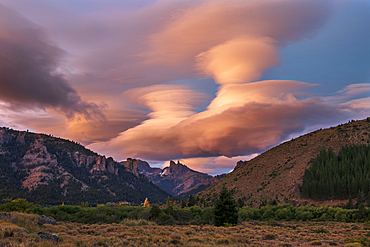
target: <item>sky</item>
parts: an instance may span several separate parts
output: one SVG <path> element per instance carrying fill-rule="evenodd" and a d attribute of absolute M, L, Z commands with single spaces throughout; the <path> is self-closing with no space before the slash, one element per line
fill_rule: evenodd
<path fill-rule="evenodd" d="M 76 141 L 101 154 L 119 161 L 134 158 L 145 160 L 154 166 L 167 166 L 170 160 L 178 160 L 193 169 L 215 175 L 231 171 L 239 160 L 248 160 L 276 145 L 314 130 L 338 125 L 353 119 L 364 119 L 370 115 L 370 0 L 130 0 L 0 0 L 0 126 L 49 134 Z"/>

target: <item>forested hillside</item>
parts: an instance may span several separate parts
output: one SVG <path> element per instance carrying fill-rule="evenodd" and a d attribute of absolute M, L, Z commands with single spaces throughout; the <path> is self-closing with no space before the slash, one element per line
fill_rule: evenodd
<path fill-rule="evenodd" d="M 48 135 L 17 131 L 6 128 L 0 128 L 0 199 L 9 198 L 25 198 L 29 201 L 44 204 L 79 204 L 86 201 L 91 204 L 124 201 L 137 204 L 143 202 L 147 197 L 152 202 L 163 202 L 167 199 L 168 195 L 141 175 L 137 174 L 114 160 L 97 154 L 77 143 Z"/>
<path fill-rule="evenodd" d="M 346 145 L 342 147 L 337 156 L 330 147 L 327 152 L 325 149 L 321 150 L 320 154 L 314 159 L 311 167 L 305 170 L 302 187 L 302 193 L 305 198 L 311 198 L 317 200 L 347 199 L 350 197 L 354 198 L 358 196 L 359 192 L 370 197 L 370 145 Z"/>

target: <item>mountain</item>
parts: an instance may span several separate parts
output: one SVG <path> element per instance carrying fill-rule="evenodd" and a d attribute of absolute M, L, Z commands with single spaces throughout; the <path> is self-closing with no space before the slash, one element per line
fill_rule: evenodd
<path fill-rule="evenodd" d="M 112 159 L 97 154 L 72 141 L 59 138 L 55 138 L 50 135 L 30 133 L 23 131 L 18 131 L 7 128 L 0 128 L 0 200 L 4 198 L 25 198 L 32 202 L 51 205 L 64 203 L 69 204 L 77 204 L 87 201 L 91 204 L 124 201 L 137 203 L 143 203 L 146 197 L 151 202 L 162 202 L 166 201 L 168 194 L 153 184 L 144 176 L 138 173 L 137 167 L 130 166 L 130 164 L 122 165 Z"/>
<path fill-rule="evenodd" d="M 211 204 L 215 194 L 219 192 L 224 184 L 229 190 L 234 189 L 236 199 L 240 198 L 246 205 L 257 206 L 270 200 L 275 200 L 279 203 L 290 202 L 305 205 L 309 203 L 314 204 L 321 204 L 332 205 L 344 202 L 332 201 L 318 202 L 302 198 L 301 188 L 305 169 L 310 167 L 315 157 L 319 154 L 322 149 L 328 149 L 331 147 L 336 155 L 344 145 L 362 144 L 369 145 L 370 139 L 370 118 L 363 120 L 353 121 L 326 129 L 321 129 L 283 143 L 263 153 L 251 160 L 238 165 L 234 170 L 219 181 L 205 190 L 198 194 L 198 197 L 207 204 Z"/>
<path fill-rule="evenodd" d="M 170 161 L 170 166 L 162 169 L 160 168 L 152 168 L 146 161 L 129 159 L 126 161 L 120 163 L 125 165 L 131 163 L 137 164 L 140 174 L 145 175 L 151 181 L 160 188 L 179 199 L 187 199 L 191 195 L 193 195 L 205 189 L 219 180 L 222 176 L 213 177 L 213 176 L 193 170 L 184 165 L 179 162 Z"/>

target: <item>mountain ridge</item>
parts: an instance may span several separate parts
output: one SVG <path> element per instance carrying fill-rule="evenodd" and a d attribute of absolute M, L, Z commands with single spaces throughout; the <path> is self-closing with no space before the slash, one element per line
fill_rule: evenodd
<path fill-rule="evenodd" d="M 139 170 L 139 173 L 145 175 L 151 181 L 166 192 L 179 199 L 185 199 L 203 190 L 213 184 L 220 179 L 221 179 L 222 175 L 214 177 L 210 175 L 196 171 L 179 162 L 170 161 L 170 166 L 163 168 L 153 168 L 145 161 L 140 160 L 136 160 L 136 163 Z M 130 162 L 129 160 L 134 160 L 136 159 L 128 159 L 128 160 L 120 163 L 126 164 L 124 163 Z"/>
<path fill-rule="evenodd" d="M 164 202 L 168 194 L 153 184 L 144 176 L 139 174 L 133 166 L 125 166 L 115 161 L 111 157 L 107 158 L 87 149 L 78 143 L 49 135 L 22 131 L 18 131 L 7 128 L 0 128 L 0 198 L 15 197 L 25 198 L 32 202 L 48 204 L 58 204 L 63 202 L 77 205 L 79 202 L 100 203 L 124 201 L 140 203 L 148 197 L 151 202 Z"/>

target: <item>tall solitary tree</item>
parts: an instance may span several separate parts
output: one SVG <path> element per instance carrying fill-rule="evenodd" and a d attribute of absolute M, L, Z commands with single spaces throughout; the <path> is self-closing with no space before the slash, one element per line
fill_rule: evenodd
<path fill-rule="evenodd" d="M 149 208 L 150 206 L 148 199 L 146 198 L 144 202 L 143 207 L 145 207 Z"/>
<path fill-rule="evenodd" d="M 235 201 L 232 196 L 233 196 L 233 192 L 228 190 L 224 185 L 221 190 L 218 198 L 215 203 L 215 208 L 214 213 L 215 217 L 215 221 L 214 221 L 216 226 L 223 226 L 226 224 L 236 225 L 238 221 L 238 213 Z"/>

